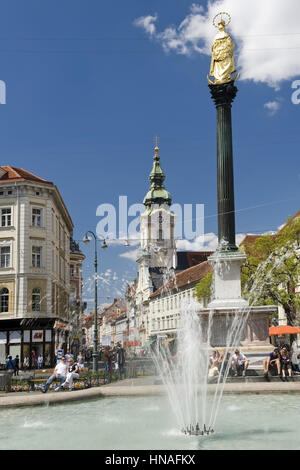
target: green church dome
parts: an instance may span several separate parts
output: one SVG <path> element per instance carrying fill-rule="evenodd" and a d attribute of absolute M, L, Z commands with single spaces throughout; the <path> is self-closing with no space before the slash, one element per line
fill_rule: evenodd
<path fill-rule="evenodd" d="M 154 160 L 152 170 L 149 176 L 149 181 L 150 179 L 151 184 L 150 188 L 145 197 L 142 203 L 147 207 L 153 204 L 160 204 L 158 205 L 166 204 L 171 205 L 172 198 L 169 192 L 166 190 L 164 185 L 165 175 L 160 165 L 160 158 L 158 153 L 159 149 L 156 145 L 155 150 L 155 154 L 152 160 Z"/>

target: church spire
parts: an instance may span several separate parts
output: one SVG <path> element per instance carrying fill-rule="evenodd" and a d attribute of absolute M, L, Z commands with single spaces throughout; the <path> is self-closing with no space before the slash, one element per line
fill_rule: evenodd
<path fill-rule="evenodd" d="M 163 204 L 171 205 L 171 201 L 172 199 L 170 193 L 166 190 L 164 185 L 165 175 L 160 165 L 159 148 L 156 144 L 154 149 L 155 153 L 153 157 L 153 166 L 149 178 L 151 185 L 149 190 L 145 197 L 143 202 L 145 206 L 149 208 L 154 204 L 162 205 Z"/>

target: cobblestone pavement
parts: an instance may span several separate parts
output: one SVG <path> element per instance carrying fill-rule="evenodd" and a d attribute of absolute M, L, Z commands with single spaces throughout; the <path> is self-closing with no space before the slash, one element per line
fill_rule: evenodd
<path fill-rule="evenodd" d="M 134 379 L 129 379 L 98 387 L 81 390 L 54 392 L 48 392 L 44 394 L 38 391 L 30 392 L 20 392 L 0 393 L 0 408 L 7 407 L 33 406 L 85 400 L 89 399 L 102 398 L 114 396 L 147 396 L 165 394 L 166 392 L 164 386 L 160 384 L 156 377 L 150 376 Z M 278 393 L 282 392 L 291 393 L 300 393 L 300 382 L 247 382 L 247 378 L 233 383 L 226 383 L 224 389 L 224 393 Z M 215 390 L 215 384 L 210 384 L 207 389 L 212 392 Z"/>

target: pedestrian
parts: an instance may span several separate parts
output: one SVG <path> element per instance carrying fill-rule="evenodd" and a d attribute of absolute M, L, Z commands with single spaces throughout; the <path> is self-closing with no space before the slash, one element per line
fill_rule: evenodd
<path fill-rule="evenodd" d="M 75 363 L 73 358 L 70 358 L 68 362 L 66 380 L 55 389 L 55 391 L 58 391 L 62 389 L 67 385 L 69 385 L 69 390 L 73 390 L 73 379 L 75 378 L 79 378 L 79 367 L 77 363 L 76 362 Z"/>
<path fill-rule="evenodd" d="M 43 365 L 43 358 L 42 354 L 39 354 L 38 359 L 37 357 L 38 369 L 42 369 Z"/>
<path fill-rule="evenodd" d="M 80 351 L 78 356 L 77 357 L 77 361 L 79 369 L 83 369 L 84 367 L 84 360 L 83 356 L 82 351 Z"/>
<path fill-rule="evenodd" d="M 106 346 L 104 350 L 103 357 L 103 359 L 105 367 L 105 371 L 111 373 L 112 371 L 112 352 L 109 346 Z"/>
<path fill-rule="evenodd" d="M 117 344 L 117 361 L 120 379 L 125 378 L 125 350 L 122 346 L 120 342 L 118 343 Z"/>
<path fill-rule="evenodd" d="M 294 373 L 299 373 L 300 371 L 300 350 L 298 347 L 296 342 L 294 341 L 292 345 L 292 359 L 291 357 L 292 363 L 292 369 Z"/>
<path fill-rule="evenodd" d="M 19 355 L 16 355 L 16 356 L 14 360 L 14 375 L 17 376 L 19 375 Z"/>
<path fill-rule="evenodd" d="M 24 369 L 28 369 L 29 367 L 29 357 L 27 356 L 24 357 L 23 365 Z"/>
<path fill-rule="evenodd" d="M 74 359 L 74 357 L 70 350 L 71 349 L 68 349 L 66 355 L 65 353 L 66 361 L 68 362 L 70 358 Z"/>
<path fill-rule="evenodd" d="M 35 369 L 37 365 L 36 357 L 36 353 L 35 350 L 32 350 L 31 355 L 32 368 Z"/>
<path fill-rule="evenodd" d="M 15 362 L 12 357 L 13 356 L 8 356 L 8 358 L 6 364 L 6 369 L 12 374 L 14 373 L 15 367 Z"/>
<path fill-rule="evenodd" d="M 50 386 L 53 381 L 59 380 L 61 385 L 65 380 L 66 378 L 67 369 L 67 365 L 65 356 L 62 356 L 62 357 L 57 363 L 52 374 L 48 379 L 45 384 L 41 389 L 42 392 L 45 393 L 47 392 Z"/>
<path fill-rule="evenodd" d="M 118 343 L 117 345 L 112 347 L 112 370 L 117 369 L 118 369 L 118 362 L 117 357 Z"/>

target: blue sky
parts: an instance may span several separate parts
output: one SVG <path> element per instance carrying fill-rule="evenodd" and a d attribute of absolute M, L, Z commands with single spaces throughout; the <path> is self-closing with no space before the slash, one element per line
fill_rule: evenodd
<path fill-rule="evenodd" d="M 206 77 L 211 59 L 208 54 L 193 51 L 186 54 L 171 49 L 167 51 L 158 34 L 152 36 L 134 23 L 137 18 L 157 15 L 157 31 L 164 31 L 172 24 L 176 29 L 191 11 L 192 2 L 183 0 L 176 2 L 172 0 L 156 1 L 135 0 L 107 2 L 97 0 L 29 1 L 16 0 L 1 3 L 0 66 L 0 80 L 6 81 L 7 103 L 0 106 L 1 132 L 0 148 L 2 165 L 22 167 L 56 183 L 75 223 L 74 238 L 79 241 L 87 230 L 97 230 L 96 208 L 103 203 L 118 204 L 119 195 L 127 195 L 129 204 L 141 202 L 149 187 L 148 178 L 152 165 L 154 135 L 159 135 L 161 163 L 166 175 L 166 186 L 177 203 L 205 204 L 205 233 L 217 232 L 216 203 L 216 112 L 209 93 Z M 285 220 L 299 210 L 299 128 L 300 106 L 291 102 L 293 80 L 300 79 L 296 69 L 279 78 L 278 84 L 272 86 L 260 74 L 262 67 L 251 67 L 251 74 L 243 65 L 244 75 L 237 83 L 239 91 L 233 106 L 233 122 L 236 222 L 236 233 L 260 233 L 277 229 Z M 117 296 L 125 280 L 135 278 L 136 264 L 131 260 L 118 255 L 133 248 L 112 245 L 104 252 L 100 252 L 100 270 L 106 280 L 99 288 L 100 301 Z M 82 245 L 86 258 L 84 276 L 90 278 L 93 268 L 93 249 Z M 298 36 L 295 49 L 285 48 L 295 62 L 299 61 Z M 288 34 L 291 26 L 282 21 L 279 34 Z M 93 298 L 92 287 L 87 280 L 85 296 Z M 266 103 L 277 103 L 276 109 L 265 107 Z M 206 11 L 207 1 L 199 1 L 199 5 Z M 272 16 L 268 15 L 265 22 L 272 25 Z"/>

